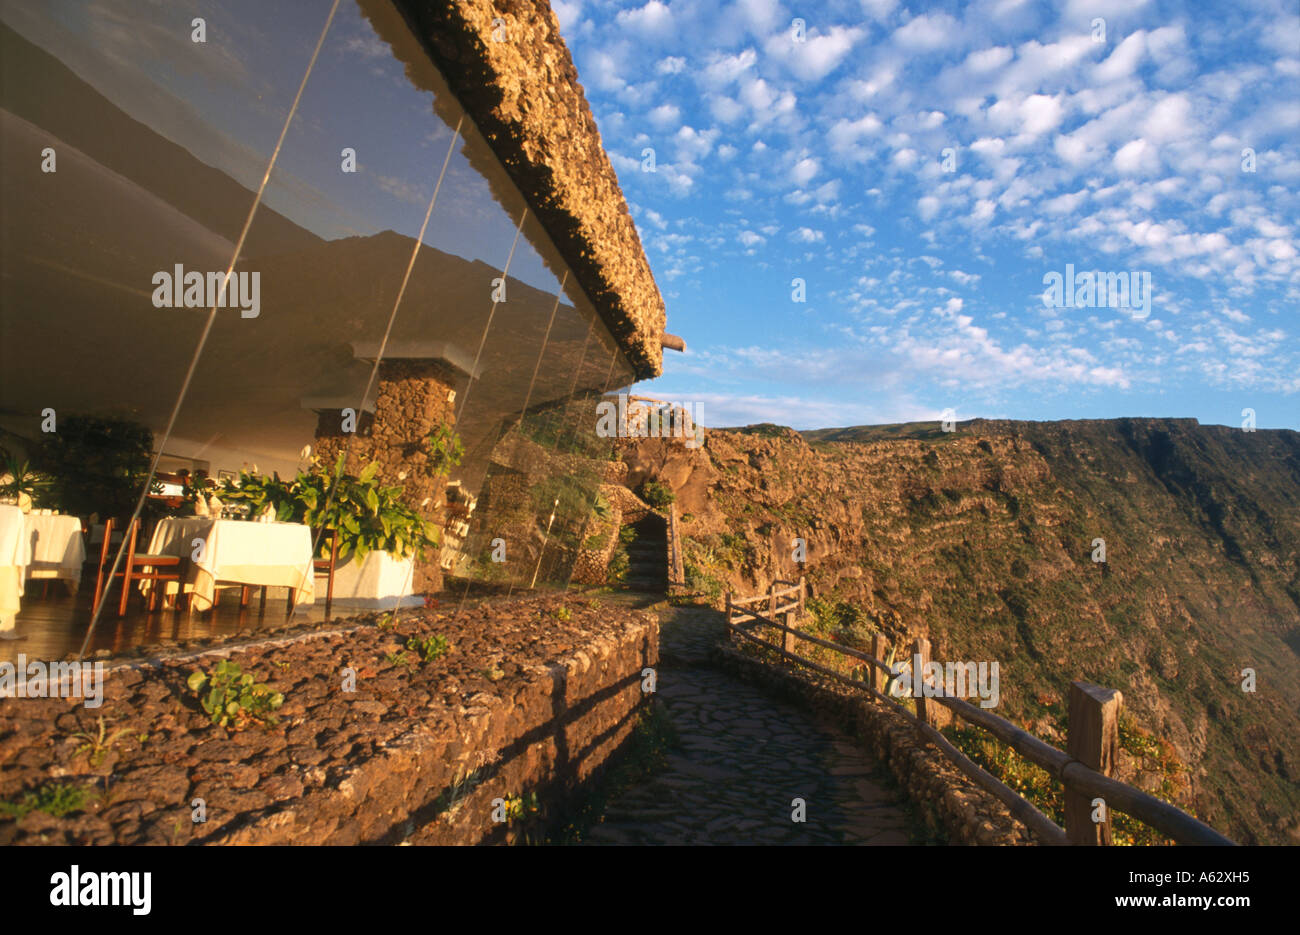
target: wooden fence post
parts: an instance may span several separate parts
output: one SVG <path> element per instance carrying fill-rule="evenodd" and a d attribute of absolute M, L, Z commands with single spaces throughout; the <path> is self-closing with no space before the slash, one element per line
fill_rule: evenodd
<path fill-rule="evenodd" d="M 806 615 L 806 581 L 805 576 L 801 575 L 799 579 L 799 584 L 798 615 L 801 620 Z"/>
<path fill-rule="evenodd" d="M 732 592 L 727 591 L 725 597 L 725 615 L 726 625 L 725 640 L 728 644 L 734 642 L 734 638 L 732 634 Z"/>
<path fill-rule="evenodd" d="M 875 666 L 868 666 L 870 672 L 869 683 L 875 691 L 884 694 L 888 677 L 885 671 Z M 883 634 L 877 633 L 873 635 L 871 654 L 884 663 L 888 650 L 887 641 Z"/>
<path fill-rule="evenodd" d="M 792 654 L 796 652 L 796 647 L 797 639 L 791 632 L 783 632 L 783 647 L 786 652 Z M 798 622 L 795 611 L 786 611 L 783 615 L 784 621 L 784 625 L 789 628 L 795 629 Z"/>
<path fill-rule="evenodd" d="M 769 587 L 769 599 L 767 619 L 776 622 L 777 592 L 777 585 L 774 580 Z M 765 627 L 764 632 L 765 636 L 781 637 L 783 635 L 780 631 L 768 632 Z"/>
<path fill-rule="evenodd" d="M 1123 700 L 1119 691 L 1080 681 L 1071 682 L 1068 711 L 1067 753 L 1070 757 L 1107 776 L 1113 776 L 1118 746 L 1118 722 Z M 1111 811 L 1108 804 L 1099 803 L 1105 817 L 1105 821 L 1097 822 L 1092 819 L 1095 808 L 1089 795 L 1072 792 L 1067 785 L 1065 792 L 1066 833 L 1071 843 L 1079 845 L 1112 845 Z"/>
<path fill-rule="evenodd" d="M 924 696 L 924 674 L 925 666 L 930 660 L 930 647 L 928 639 L 921 637 L 916 637 L 912 646 L 912 658 L 913 686 L 920 686 L 921 692 L 914 697 L 917 715 L 921 722 L 933 726 L 933 714 L 932 709 L 936 704 Z"/>

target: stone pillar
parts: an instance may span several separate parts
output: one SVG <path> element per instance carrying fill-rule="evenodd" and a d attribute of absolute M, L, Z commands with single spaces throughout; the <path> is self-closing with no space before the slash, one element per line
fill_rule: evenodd
<path fill-rule="evenodd" d="M 424 439 L 440 426 L 455 426 L 455 371 L 434 360 L 402 359 L 381 361 L 375 394 L 375 414 L 361 413 L 344 469 L 356 475 L 373 461 L 379 462 L 378 477 L 384 485 L 403 487 L 405 502 L 428 520 L 443 528 L 447 473 L 437 474 Z M 343 432 L 341 410 L 322 410 L 319 415 L 315 449 L 324 464 L 332 466 L 341 451 L 348 450 L 348 434 Z M 441 589 L 442 577 L 437 549 L 430 549 L 416 565 L 413 586 L 416 593 Z"/>

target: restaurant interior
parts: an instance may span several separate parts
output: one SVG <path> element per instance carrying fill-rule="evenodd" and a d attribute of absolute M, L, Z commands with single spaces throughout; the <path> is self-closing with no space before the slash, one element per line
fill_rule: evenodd
<path fill-rule="evenodd" d="M 595 433 L 597 401 L 632 384 L 634 369 L 489 147 L 390 3 L 344 0 L 329 23 L 278 4 L 233 0 L 207 21 L 202 42 L 189 14 L 161 17 L 128 0 L 0 6 L 0 205 L 0 659 L 57 658 L 252 632 L 287 621 L 314 623 L 366 610 L 414 607 L 498 589 L 567 587 L 611 450 Z M 234 272 L 256 276 L 258 307 L 199 299 L 159 301 L 158 277 L 179 267 L 210 281 Z"/>

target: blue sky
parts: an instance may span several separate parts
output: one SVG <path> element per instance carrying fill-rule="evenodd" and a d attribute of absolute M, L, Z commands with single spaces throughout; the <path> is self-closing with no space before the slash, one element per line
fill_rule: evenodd
<path fill-rule="evenodd" d="M 687 338 L 688 354 L 665 353 L 665 376 L 639 388 L 663 398 L 700 402 L 706 425 L 772 421 L 801 428 L 934 419 L 950 407 L 958 416 L 1033 419 L 1192 415 L 1205 423 L 1241 425 L 1243 408 L 1255 409 L 1259 427 L 1300 428 L 1300 263 L 1296 235 L 1300 182 L 1300 20 L 1295 2 L 1169 4 L 1151 0 L 990 0 L 962 5 L 843 0 L 796 6 L 772 0 L 563 1 L 553 3 L 667 305 L 670 330 Z M 1151 309 L 1046 307 L 1044 275 L 1074 269 L 1150 273 Z M 791 300 L 795 278 L 806 281 L 806 303 Z M 1245 149 L 1254 151 L 1254 173 L 1242 170 Z M 646 148 L 654 149 L 654 171 L 644 171 Z"/>

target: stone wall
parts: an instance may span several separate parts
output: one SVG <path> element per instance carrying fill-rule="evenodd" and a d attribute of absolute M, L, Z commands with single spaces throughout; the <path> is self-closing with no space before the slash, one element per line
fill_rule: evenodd
<path fill-rule="evenodd" d="M 390 631 L 368 623 L 351 629 L 112 670 L 106 675 L 102 708 L 90 709 L 62 699 L 10 699 L 0 706 L 0 801 L 15 802 L 51 781 L 92 791 L 85 807 L 59 818 L 36 809 L 14 822 L 0 813 L 0 844 L 466 844 L 506 842 L 521 828 L 492 821 L 493 801 L 535 794 L 539 808 L 530 824 L 534 833 L 564 821 L 583 783 L 604 767 L 632 732 L 650 697 L 641 689 L 642 669 L 658 665 L 658 622 L 653 614 L 582 600 L 532 598 L 474 606 L 451 616 L 423 610 L 404 618 Z M 210 669 L 225 655 L 285 694 L 277 725 L 230 731 L 210 724 L 184 685 L 190 672 Z M 118 735 L 102 762 L 92 762 L 68 738 L 96 731 L 100 715 Z M 446 635 L 453 649 L 441 658 L 424 663 L 404 642 L 434 633 Z M 192 821 L 195 799 L 203 799 L 207 821 Z M 343 689 L 345 668 L 355 673 L 355 691 Z M 108 775 L 112 775 L 111 796 L 99 794 Z"/>
<path fill-rule="evenodd" d="M 828 715 L 853 732 L 881 763 L 888 767 L 925 822 L 956 844 L 1013 845 L 1041 843 L 1000 801 L 969 779 L 931 745 L 920 740 L 909 720 L 859 692 L 813 673 L 798 671 L 763 662 L 730 646 L 717 647 L 714 658 L 725 669 L 796 702 Z"/>
<path fill-rule="evenodd" d="M 315 450 L 324 463 L 332 466 L 340 451 L 349 451 L 345 469 L 355 474 L 373 461 L 380 463 L 378 477 L 386 485 L 403 487 L 405 502 L 424 517 L 442 527 L 447 470 L 438 471 L 424 438 L 441 426 L 455 428 L 455 374 L 439 362 L 418 360 L 393 360 L 380 363 L 375 399 L 375 413 L 359 419 L 350 446 L 340 410 L 321 411 L 318 420 Z M 416 566 L 413 587 L 416 594 L 440 590 L 442 578 L 437 551 L 432 549 Z"/>

